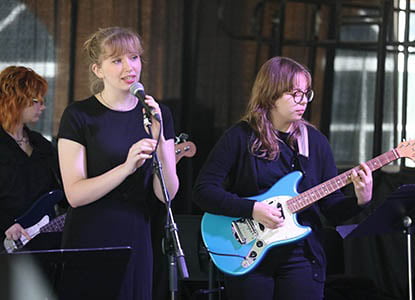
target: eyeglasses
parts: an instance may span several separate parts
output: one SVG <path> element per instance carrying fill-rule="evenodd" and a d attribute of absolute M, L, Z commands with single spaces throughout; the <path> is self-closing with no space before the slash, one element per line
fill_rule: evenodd
<path fill-rule="evenodd" d="M 32 102 L 36 104 L 38 104 L 38 103 L 42 105 L 46 104 L 45 103 L 45 100 L 43 99 L 32 98 Z"/>
<path fill-rule="evenodd" d="M 303 100 L 305 95 L 308 104 L 311 100 L 312 102 L 314 95 L 314 91 L 311 89 L 306 90 L 308 91 L 297 90 L 291 91 L 293 92 L 288 92 L 287 94 L 292 96 L 293 97 L 293 101 L 297 104 L 300 104 Z"/>

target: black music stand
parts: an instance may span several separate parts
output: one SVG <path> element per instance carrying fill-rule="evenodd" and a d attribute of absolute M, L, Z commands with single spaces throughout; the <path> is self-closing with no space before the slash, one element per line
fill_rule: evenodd
<path fill-rule="evenodd" d="M 72 299 L 116 299 L 119 292 L 129 258 L 131 254 L 131 247 L 110 247 L 106 248 L 66 249 L 27 251 L 23 251 L 10 254 L 0 254 L 0 299 L 57 299 L 61 300 Z M 18 292 L 19 297 L 15 298 Z M 28 283 L 32 284 L 31 288 Z"/>
<path fill-rule="evenodd" d="M 348 238 L 365 236 L 370 235 L 383 234 L 397 231 L 401 231 L 406 236 L 407 242 L 408 271 L 409 293 L 409 300 L 412 300 L 412 264 L 411 260 L 412 256 L 411 243 L 411 235 L 414 231 L 415 217 L 415 184 L 407 184 L 401 186 L 395 191 L 389 195 L 385 202 L 360 224 L 347 234 L 345 235 L 340 225 L 337 229 L 342 236 Z"/>
<path fill-rule="evenodd" d="M 201 215 L 176 215 L 176 220 L 178 225 L 182 230 L 180 234 L 183 249 L 187 254 L 187 259 L 190 277 L 188 278 L 182 279 L 182 283 L 186 284 L 186 282 L 196 281 L 207 281 L 208 287 L 194 291 L 192 294 L 192 299 L 198 299 L 206 295 L 208 300 L 219 299 L 224 288 L 220 283 L 218 287 L 216 283 L 222 280 L 221 275 L 210 259 L 209 255 L 203 245 L 200 230 Z"/>

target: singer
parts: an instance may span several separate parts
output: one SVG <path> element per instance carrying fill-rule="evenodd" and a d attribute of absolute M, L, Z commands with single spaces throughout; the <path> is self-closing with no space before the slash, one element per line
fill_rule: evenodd
<path fill-rule="evenodd" d="M 304 112 L 313 97 L 311 86 L 311 75 L 305 67 L 293 60 L 285 57 L 274 57 L 266 62 L 261 68 L 254 83 L 246 114 L 239 123 L 230 128 L 217 143 L 200 173 L 195 186 L 194 199 L 203 210 L 219 215 L 254 219 L 268 228 L 284 230 L 284 214 L 279 208 L 264 203 L 246 199 L 246 197 L 262 194 L 283 176 L 296 170 L 307 174 L 298 185 L 298 191 L 302 192 L 336 175 L 337 171 L 330 147 L 325 137 L 317 130 L 303 119 Z M 362 164 L 359 172 L 351 173 L 357 198 L 347 199 L 339 190 L 299 213 L 299 222 L 312 227 L 313 231 L 306 239 L 270 249 L 257 268 L 243 276 L 225 276 L 226 292 L 229 300 L 257 299 L 266 300 L 322 300 L 325 276 L 325 256 L 321 241 L 321 222 L 319 216 L 321 212 L 330 220 L 350 217 L 371 200 L 372 190 L 372 173 L 366 164 Z"/>
<path fill-rule="evenodd" d="M 144 107 L 137 97 L 129 92 L 130 86 L 139 81 L 142 67 L 141 56 L 143 50 L 140 38 L 134 31 L 116 26 L 98 30 L 83 44 L 89 63 L 92 96 L 85 100 L 74 102 L 65 109 L 61 122 L 58 137 L 58 149 L 60 166 L 66 195 L 71 207 L 68 213 L 63 235 L 63 248 L 77 248 L 130 246 L 134 249 L 117 299 L 151 299 L 152 282 L 152 255 L 149 212 L 153 195 L 163 202 L 163 196 L 159 182 L 152 173 L 152 154 L 155 150 L 162 164 L 166 184 L 170 197 L 174 197 L 178 189 L 174 149 L 174 130 L 172 116 L 166 106 L 160 105 L 149 95 L 145 96 L 144 103 L 160 116 L 160 123 L 152 117 L 152 132 L 154 136 L 151 139 L 143 124 Z"/>

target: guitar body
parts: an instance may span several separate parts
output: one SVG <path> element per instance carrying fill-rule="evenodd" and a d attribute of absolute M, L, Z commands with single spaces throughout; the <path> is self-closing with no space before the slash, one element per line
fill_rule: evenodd
<path fill-rule="evenodd" d="M 53 190 L 45 194 L 44 194 L 38 199 L 35 202 L 27 212 L 15 220 L 15 222 L 20 224 L 26 231 L 31 238 L 33 238 L 41 232 L 57 232 L 62 230 L 65 218 L 65 214 L 57 218 L 53 219 L 56 216 L 54 208 L 55 204 L 62 200 L 64 195 L 62 190 Z M 5 249 L 9 254 L 24 247 L 29 241 L 23 234 L 17 241 L 11 240 L 6 238 L 3 243 Z"/>
<path fill-rule="evenodd" d="M 301 172 L 292 172 L 284 177 L 276 183 L 265 193 L 249 198 L 260 202 L 264 201 L 270 205 L 281 208 L 285 218 L 284 226 L 277 229 L 268 229 L 252 219 L 235 218 L 205 213 L 202 219 L 201 227 L 202 237 L 204 242 L 215 265 L 223 272 L 232 275 L 242 275 L 247 273 L 254 269 L 261 261 L 269 249 L 276 246 L 282 245 L 299 240 L 307 236 L 311 231 L 310 227 L 303 226 L 298 223 L 296 218 L 296 214 L 292 214 L 287 207 L 286 201 L 297 195 L 296 189 L 302 176 Z"/>
<path fill-rule="evenodd" d="M 55 216 L 54 205 L 58 203 L 59 201 L 63 199 L 63 191 L 59 190 L 53 190 L 44 194 L 38 199 L 34 203 L 27 212 L 15 220 L 17 224 L 18 223 L 24 228 L 30 227 L 39 222 L 44 216 L 48 215 L 51 220 Z"/>

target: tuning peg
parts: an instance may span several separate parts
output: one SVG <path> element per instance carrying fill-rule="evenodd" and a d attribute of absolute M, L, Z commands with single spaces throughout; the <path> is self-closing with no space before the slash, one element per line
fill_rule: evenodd
<path fill-rule="evenodd" d="M 180 133 L 178 138 L 179 138 L 180 141 L 183 142 L 187 141 L 189 139 L 189 135 L 185 133 Z"/>

